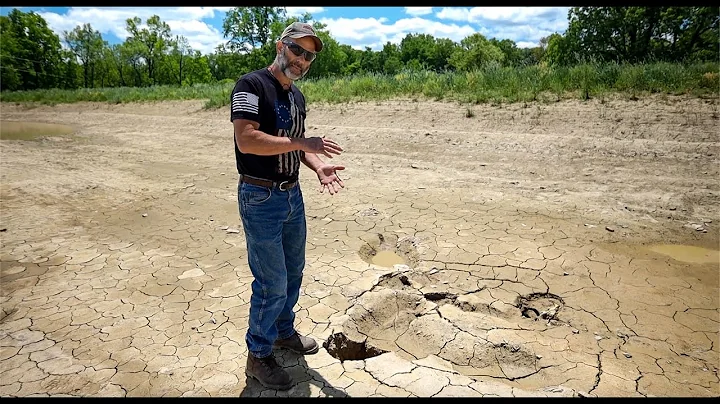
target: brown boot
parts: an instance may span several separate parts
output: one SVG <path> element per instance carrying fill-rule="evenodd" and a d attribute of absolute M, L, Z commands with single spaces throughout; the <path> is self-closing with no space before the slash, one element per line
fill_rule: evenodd
<path fill-rule="evenodd" d="M 318 345 L 314 339 L 308 337 L 302 336 L 296 332 L 296 333 L 289 337 L 284 339 L 279 339 L 275 341 L 274 346 L 281 348 L 285 348 L 299 354 L 312 354 L 317 353 L 319 349 Z"/>
<path fill-rule="evenodd" d="M 289 390 L 292 386 L 292 380 L 290 376 L 276 361 L 273 355 L 263 358 L 256 358 L 249 352 L 245 372 L 247 376 L 255 379 L 267 388 L 279 390 Z"/>

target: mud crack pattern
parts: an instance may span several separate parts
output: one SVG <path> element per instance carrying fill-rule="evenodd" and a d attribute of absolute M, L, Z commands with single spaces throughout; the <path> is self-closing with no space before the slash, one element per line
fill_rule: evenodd
<path fill-rule="evenodd" d="M 720 312 L 717 252 L 719 213 L 717 101 L 658 96 L 642 101 L 574 102 L 532 105 L 472 106 L 475 116 L 467 119 L 463 105 L 429 102 L 358 103 L 348 106 L 310 105 L 308 133 L 336 138 L 347 152 L 333 161 L 348 166 L 343 176 L 347 188 L 333 197 L 315 192 L 318 181 L 306 170 L 301 175 L 309 226 L 306 270 L 297 311 L 297 330 L 316 338 L 322 347 L 316 355 L 302 357 L 280 350 L 276 354 L 295 380 L 288 392 L 270 391 L 243 376 L 247 351 L 244 341 L 252 281 L 237 206 L 231 129 L 224 111 L 203 111 L 201 101 L 133 105 L 77 104 L 29 108 L 3 104 L 3 120 L 67 124 L 76 129 L 72 136 L 0 141 L 0 237 L 0 396 L 420 396 L 720 396 L 718 375 Z M 657 244 L 703 246 L 704 255 L 690 259 L 658 253 Z"/>

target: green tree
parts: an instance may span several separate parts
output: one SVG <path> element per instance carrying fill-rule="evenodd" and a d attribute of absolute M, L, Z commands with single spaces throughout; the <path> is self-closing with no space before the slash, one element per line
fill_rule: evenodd
<path fill-rule="evenodd" d="M 216 80 L 230 79 L 235 80 L 242 75 L 243 60 L 246 56 L 235 52 L 231 52 L 225 44 L 222 44 L 218 46 L 213 54 L 208 55 L 208 64 L 212 77 Z"/>
<path fill-rule="evenodd" d="M 186 64 L 184 68 L 183 82 L 182 85 L 192 85 L 198 83 L 210 83 L 213 79 L 210 69 L 208 56 L 200 54 L 200 51 L 194 51 L 194 54 L 186 58 Z"/>
<path fill-rule="evenodd" d="M 499 49 L 500 49 L 504 55 L 503 62 L 504 66 L 518 66 L 520 63 L 522 58 L 522 54 L 520 50 L 517 46 L 515 42 L 509 39 L 500 40 L 493 38 L 488 41 Z"/>
<path fill-rule="evenodd" d="M 402 40 L 399 47 L 400 49 L 400 60 L 407 65 L 429 67 L 433 65 L 433 61 L 435 45 L 435 38 L 427 34 L 407 34 Z"/>
<path fill-rule="evenodd" d="M 8 16 L 0 16 L 0 88 L 3 90 L 9 90 L 13 91 L 23 88 L 23 82 L 22 69 L 28 70 L 31 68 L 30 61 L 19 58 L 23 51 L 20 47 L 19 41 L 12 26 L 13 23 Z"/>
<path fill-rule="evenodd" d="M 392 43 L 388 41 L 378 53 L 378 61 L 382 67 L 382 72 L 389 74 L 397 74 L 403 67 L 401 56 L 400 46 Z"/>
<path fill-rule="evenodd" d="M 126 28 L 130 35 L 125 42 L 130 45 L 129 49 L 138 52 L 145 64 L 149 81 L 153 84 L 157 84 L 156 71 L 166 49 L 171 45 L 172 39 L 169 25 L 161 20 L 159 16 L 154 15 L 146 20 L 147 28 L 140 29 L 141 19 L 138 17 L 126 20 L 127 27 Z M 137 62 L 133 66 L 137 68 Z"/>
<path fill-rule="evenodd" d="M 719 28 L 720 14 L 717 7 L 660 7 L 657 37 L 653 44 L 653 48 L 659 59 L 670 61 L 692 60 L 717 62 L 720 58 L 720 35 Z"/>
<path fill-rule="evenodd" d="M 569 48 L 582 50 L 584 56 L 603 62 L 611 61 L 636 63 L 654 60 L 674 61 L 693 60 L 717 60 L 719 53 L 718 45 L 720 38 L 718 31 L 718 24 L 720 17 L 717 7 L 572 7 L 569 12 L 569 26 L 566 32 Z"/>
<path fill-rule="evenodd" d="M 563 65 L 565 66 L 575 64 L 580 60 L 579 51 L 573 47 L 574 43 L 566 36 L 561 35 L 557 33 L 552 33 L 547 39 L 547 47 L 543 55 L 543 61 L 545 61 L 551 65 Z"/>
<path fill-rule="evenodd" d="M 125 87 L 130 85 L 128 80 L 131 74 L 126 58 L 125 44 L 115 44 L 105 49 L 105 55 L 104 59 L 108 62 L 108 65 L 114 67 L 110 70 L 116 73 L 112 75 L 117 79 L 116 83 L 120 86 Z"/>
<path fill-rule="evenodd" d="M 538 57 L 540 53 L 534 48 L 518 48 L 519 54 L 519 66 L 530 66 L 538 64 L 541 60 Z"/>
<path fill-rule="evenodd" d="M 349 45 L 345 44 L 342 44 L 338 46 L 346 55 L 346 62 L 344 67 L 343 65 L 342 74 L 345 75 L 350 75 L 358 73 L 360 70 L 360 61 L 362 57 L 362 51 L 353 48 Z"/>
<path fill-rule="evenodd" d="M 403 39 L 399 45 L 400 55 L 400 60 L 410 69 L 428 69 L 439 72 L 450 68 L 449 60 L 452 55 L 458 48 L 458 44 L 451 40 L 446 38 L 436 38 L 428 34 L 408 34 Z"/>
<path fill-rule="evenodd" d="M 272 25 L 277 22 L 285 18 L 286 12 L 285 7 L 237 7 L 228 11 L 223 21 L 223 35 L 229 39 L 227 45 L 231 51 L 242 52 L 248 52 L 252 49 L 268 44 L 273 38 Z"/>
<path fill-rule="evenodd" d="M 434 51 L 432 59 L 432 63 L 436 71 L 442 71 L 446 70 L 451 67 L 449 60 L 452 55 L 458 47 L 457 43 L 447 38 L 437 38 L 435 41 Z"/>
<path fill-rule="evenodd" d="M 644 7 L 574 7 L 569 10 L 569 24 L 567 35 L 569 39 L 578 43 L 579 48 L 583 49 L 588 57 L 601 61 L 628 61 L 635 62 L 640 60 L 646 56 L 649 49 L 649 39 L 655 26 L 649 18 L 651 13 L 654 21 L 657 17 L 657 13 Z M 641 24 L 642 19 L 647 19 L 648 24 Z"/>
<path fill-rule="evenodd" d="M 393 75 L 398 73 L 402 70 L 403 66 L 402 62 L 397 55 L 394 55 L 384 60 L 383 69 L 384 73 L 389 74 L 393 74 Z"/>
<path fill-rule="evenodd" d="M 71 32 L 63 31 L 64 39 L 70 49 L 73 53 L 80 61 L 82 65 L 84 83 L 84 87 L 94 86 L 95 74 L 95 68 L 101 59 L 105 45 L 99 31 L 93 30 L 90 24 L 86 23 L 81 26 L 76 26 Z"/>
<path fill-rule="evenodd" d="M 451 56 L 449 62 L 455 68 L 462 71 L 469 71 L 478 68 L 487 63 L 493 61 L 502 63 L 505 56 L 501 50 L 490 42 L 482 34 L 476 33 L 465 38 L 461 41 L 460 46 Z"/>
<path fill-rule="evenodd" d="M 33 89 L 57 87 L 63 78 L 61 66 L 62 62 L 60 41 L 58 36 L 49 28 L 46 21 L 38 14 L 31 12 L 26 13 L 14 8 L 7 16 L 0 16 L 0 35 L 2 39 L 0 53 L 0 64 L 3 71 L 2 82 L 2 88 Z"/>
<path fill-rule="evenodd" d="M 181 86 L 182 86 L 185 78 L 184 73 L 187 74 L 187 66 L 189 59 L 191 59 L 193 54 L 193 50 L 190 46 L 187 38 L 181 35 L 177 35 L 171 45 L 170 56 L 168 59 L 168 63 L 171 67 L 170 69 L 173 82 Z"/>
<path fill-rule="evenodd" d="M 370 47 L 366 47 L 364 51 L 362 51 L 360 59 L 360 72 L 367 73 L 375 72 L 378 73 L 382 72 L 384 67 L 381 63 L 380 52 L 374 52 Z"/>
<path fill-rule="evenodd" d="M 128 66 L 128 72 L 127 83 L 130 84 L 131 78 L 134 82 L 133 86 L 138 87 L 144 86 L 148 82 L 147 77 L 147 69 L 143 69 L 144 59 L 143 54 L 146 50 L 144 48 L 142 43 L 136 40 L 132 40 L 128 39 L 122 43 L 119 49 L 120 57 L 123 64 Z"/>
<path fill-rule="evenodd" d="M 81 69 L 77 61 L 76 55 L 72 51 L 63 49 L 61 51 L 61 58 L 62 62 L 59 67 L 60 72 L 60 81 L 58 84 L 58 88 L 69 89 L 74 89 L 78 88 L 80 83 L 78 79 Z"/>

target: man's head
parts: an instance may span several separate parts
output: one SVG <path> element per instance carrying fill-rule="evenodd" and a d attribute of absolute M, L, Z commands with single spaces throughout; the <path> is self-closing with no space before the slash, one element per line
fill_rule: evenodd
<path fill-rule="evenodd" d="M 275 62 L 283 73 L 291 80 L 297 80 L 303 77 L 308 71 L 312 62 L 315 58 L 316 54 L 322 50 L 323 44 L 310 24 L 297 22 L 291 24 L 284 30 L 276 44 L 276 48 L 277 54 Z"/>

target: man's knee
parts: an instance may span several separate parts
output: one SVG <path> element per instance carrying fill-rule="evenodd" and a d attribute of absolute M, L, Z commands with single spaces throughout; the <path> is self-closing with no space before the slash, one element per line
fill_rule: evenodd
<path fill-rule="evenodd" d="M 271 285 L 268 287 L 264 288 L 264 299 L 270 302 L 275 303 L 284 303 L 287 298 L 287 288 L 279 285 Z"/>

